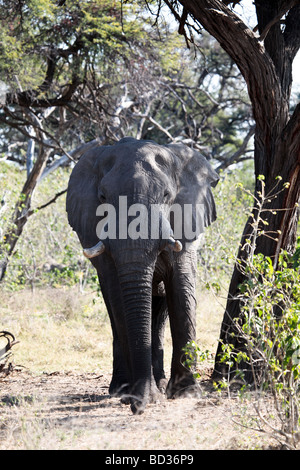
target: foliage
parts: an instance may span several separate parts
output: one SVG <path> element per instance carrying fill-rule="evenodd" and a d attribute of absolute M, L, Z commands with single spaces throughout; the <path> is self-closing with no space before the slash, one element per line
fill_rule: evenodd
<path fill-rule="evenodd" d="M 174 140 L 185 141 L 197 146 L 205 155 L 226 161 L 240 148 L 251 121 L 251 112 L 243 82 L 237 69 L 215 41 L 205 34 L 195 39 L 195 49 L 187 51 L 183 38 L 173 31 L 168 23 L 156 17 L 157 25 L 153 26 L 153 17 L 146 11 L 143 3 L 134 1 L 123 3 L 104 0 L 90 1 L 49 0 L 24 2 L 9 0 L 5 6 L 0 3 L 0 22 L 2 26 L 0 46 L 0 80 L 9 91 L 2 98 L 7 104 L 0 114 L 2 141 L 2 150 L 12 160 L 24 161 L 30 124 L 36 128 L 36 122 L 29 113 L 22 110 L 34 110 L 47 134 L 56 153 L 52 158 L 74 149 L 77 144 L 99 137 L 114 141 L 126 134 L 155 140 L 164 143 Z M 26 135 L 26 142 L 20 133 Z"/>
<path fill-rule="evenodd" d="M 299 257 L 281 253 L 277 270 L 274 270 L 272 260 L 261 255 L 255 255 L 252 264 L 247 266 L 248 279 L 241 288 L 242 314 L 242 325 L 238 329 L 241 340 L 245 342 L 247 352 L 232 353 L 229 347 L 223 360 L 250 362 L 256 380 L 255 385 L 256 393 L 258 398 L 255 405 L 260 430 L 273 433 L 276 438 L 288 448 L 296 448 L 300 440 L 299 421 L 300 400 L 299 395 L 300 373 L 300 282 Z M 267 416 L 263 411 L 262 400 L 268 400 L 268 393 L 272 394 L 274 406 L 272 413 L 277 412 L 278 422 L 273 425 L 273 417 L 270 412 Z M 243 378 L 243 373 L 239 370 L 239 378 Z"/>
<path fill-rule="evenodd" d="M 299 259 L 300 237 L 295 254 L 290 254 L 282 250 L 276 266 L 270 257 L 255 253 L 255 246 L 258 236 L 277 236 L 266 230 L 266 214 L 265 203 L 278 196 L 278 180 L 273 190 L 267 195 L 264 191 L 265 184 L 263 178 L 260 178 L 262 188 L 259 192 L 261 198 L 257 203 L 257 211 L 253 218 L 253 231 L 251 239 L 246 237 L 245 245 L 249 253 L 246 262 L 237 258 L 238 268 L 244 273 L 245 281 L 240 285 L 238 297 L 241 307 L 241 315 L 234 320 L 236 326 L 234 335 L 238 337 L 239 343 L 244 346 L 236 350 L 229 342 L 223 345 L 223 356 L 221 361 L 229 365 L 231 370 L 236 369 L 236 379 L 248 382 L 243 369 L 248 373 L 249 367 L 252 372 L 256 397 L 254 408 L 257 414 L 256 422 L 257 428 L 261 431 L 270 433 L 284 445 L 288 448 L 295 448 L 300 440 L 299 419 L 300 401 L 299 397 L 300 375 L 300 266 Z M 266 413 L 265 404 L 270 398 L 270 393 L 273 398 L 273 408 Z M 278 420 L 274 422 L 274 412 L 277 413 Z"/>
<path fill-rule="evenodd" d="M 216 293 L 226 292 L 237 254 L 237 250 L 240 240 L 240 236 L 246 220 L 251 210 L 253 201 L 252 192 L 253 188 L 252 167 L 251 162 L 249 165 L 243 164 L 242 169 L 236 168 L 234 172 L 220 172 L 220 180 L 217 186 L 213 191 L 217 210 L 217 219 L 210 227 L 206 228 L 203 244 L 200 248 L 198 256 L 198 270 L 200 282 L 209 288 L 213 288 Z M 247 191 L 240 189 L 242 184 Z"/>
<path fill-rule="evenodd" d="M 251 125 L 251 111 L 244 84 L 239 72 L 228 56 L 215 41 L 205 33 L 195 39 L 195 49 L 188 51 L 182 50 L 180 54 L 180 66 L 175 73 L 170 73 L 160 79 L 160 90 L 155 91 L 156 99 L 153 105 L 154 112 L 152 116 L 162 125 L 164 129 L 168 129 L 173 139 L 190 144 L 201 151 L 206 157 L 215 159 L 220 165 L 228 161 L 233 154 L 240 148 Z M 146 136 L 164 144 L 166 138 L 155 127 L 147 132 Z M 249 157 L 244 148 L 243 157 Z"/>
<path fill-rule="evenodd" d="M 50 156 L 49 161 L 73 150 L 78 145 L 96 138 L 115 140 L 122 136 L 125 121 L 133 118 L 127 115 L 120 123 L 119 114 L 129 101 L 132 105 L 151 89 L 151 85 L 163 74 L 171 73 L 179 67 L 181 40 L 177 35 L 171 34 L 166 26 L 161 25 L 160 35 L 152 25 L 152 21 L 146 13 L 144 6 L 134 1 L 122 5 L 117 1 L 98 0 L 94 1 L 43 0 L 42 4 L 33 0 L 27 3 L 8 0 L 8 5 L 0 5 L 0 22 L 3 26 L 0 44 L 0 64 L 1 104 L 5 104 L 0 111 L 2 149 L 9 158 L 16 160 L 16 148 L 21 150 L 18 160 L 24 161 L 28 139 L 32 135 L 39 143 L 41 127 L 48 139 L 47 144 L 55 150 Z M 30 130 L 30 125 L 35 129 L 33 134 Z"/>
<path fill-rule="evenodd" d="M 92 67 L 99 64 L 99 56 L 102 65 L 111 63 L 116 54 L 132 55 L 132 48 L 128 47 L 131 41 L 133 46 L 146 38 L 145 34 L 136 21 L 127 21 L 129 9 L 135 17 L 137 6 L 123 5 L 123 12 L 118 1 L 110 2 L 106 0 L 80 1 L 31 0 L 25 3 L 10 0 L 6 6 L 0 4 L 1 31 L 0 76 L 6 77 L 6 82 L 16 91 L 19 85 L 23 90 L 29 86 L 32 93 L 39 85 L 41 94 L 46 93 L 50 85 L 62 86 L 74 79 L 75 74 L 80 81 L 84 78 L 84 74 Z M 48 71 L 45 83 L 45 66 Z M 14 80 L 17 75 L 19 84 Z M 51 60 L 53 69 L 49 67 Z M 104 57 L 109 60 L 104 61 Z"/>
<path fill-rule="evenodd" d="M 184 359 L 182 361 L 183 365 L 188 369 L 192 371 L 195 378 L 200 378 L 200 374 L 197 369 L 197 364 L 202 363 L 209 359 L 211 355 L 210 351 L 207 349 L 204 351 L 197 345 L 195 341 L 190 341 L 192 342 L 187 343 L 183 349 L 183 354 Z"/>
<path fill-rule="evenodd" d="M 34 212 L 24 230 L 22 239 L 12 258 L 10 267 L 5 278 L 4 287 L 12 291 L 28 287 L 35 288 L 43 286 L 63 287 L 76 285 L 82 290 L 89 288 L 98 291 L 97 277 L 89 262 L 81 253 L 77 237 L 68 224 L 65 209 L 65 196 L 63 196 L 54 203 L 42 210 Z M 24 177 L 24 172 L 10 166 L 3 162 L 0 167 L 2 182 L 5 177 L 7 181 L 4 197 L 6 204 L 2 209 L 0 224 L 2 236 L 10 222 L 10 214 L 19 190 L 17 182 L 21 185 Z M 54 179 L 52 175 L 44 179 L 35 195 L 33 202 L 35 208 L 51 199 L 54 191 L 58 191 L 62 186 L 66 186 L 69 178 L 69 170 L 58 169 Z"/>
<path fill-rule="evenodd" d="M 255 244 L 259 237 L 279 237 L 280 233 L 269 232 L 266 220 L 270 201 L 275 200 L 287 186 L 279 177 L 270 192 L 266 192 L 264 178 L 259 176 L 260 188 L 255 197 L 251 180 L 243 170 L 241 173 L 227 174 L 221 180 L 215 195 L 218 211 L 218 219 L 206 232 L 204 245 L 200 251 L 199 275 L 202 282 L 215 293 L 217 301 L 221 301 L 223 292 L 227 293 L 227 285 L 223 291 L 223 284 L 229 282 L 230 275 L 235 263 L 246 279 L 239 287 L 238 297 L 241 307 L 241 315 L 234 320 L 235 330 L 222 346 L 222 362 L 227 364 L 231 375 L 215 384 L 217 389 L 221 391 L 225 388 L 234 389 L 234 384 L 238 385 L 240 390 L 241 410 L 233 417 L 237 423 L 268 434 L 279 441 L 286 448 L 296 448 L 300 439 L 299 425 L 300 343 L 300 236 L 294 253 L 281 252 L 276 266 L 271 258 L 255 252 Z M 244 222 L 241 215 L 244 211 L 245 217 L 251 217 L 252 232 L 244 237 L 244 250 L 248 253 L 246 260 L 238 259 L 235 251 L 240 229 Z M 195 372 L 197 359 L 200 363 L 206 355 L 197 344 L 188 344 L 184 350 L 186 357 L 185 365 Z M 249 366 L 254 380 L 249 387 Z M 237 182 L 239 176 L 243 176 L 243 181 Z M 255 200 L 255 212 L 251 209 Z M 236 344 L 242 346 L 236 349 Z"/>

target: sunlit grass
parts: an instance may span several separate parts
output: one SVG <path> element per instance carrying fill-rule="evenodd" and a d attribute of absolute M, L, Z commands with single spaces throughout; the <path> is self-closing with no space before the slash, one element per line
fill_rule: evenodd
<path fill-rule="evenodd" d="M 112 337 L 109 319 L 103 299 L 95 292 L 89 292 L 81 293 L 76 286 L 66 288 L 40 288 L 33 291 L 25 289 L 13 293 L 1 292 L 2 300 L 0 308 L 0 330 L 9 330 L 19 342 L 13 349 L 14 363 L 23 366 L 36 373 L 58 371 L 80 371 L 84 372 L 105 371 L 111 371 L 112 365 Z M 207 349 L 214 354 L 216 348 L 223 311 L 222 305 L 218 302 L 213 293 L 199 287 L 197 295 L 197 342 L 200 348 Z M 169 326 L 167 326 L 165 337 L 165 368 L 167 374 L 170 368 L 172 349 L 172 344 Z"/>
<path fill-rule="evenodd" d="M 38 289 L 33 292 L 27 289 L 13 293 L 2 293 L 2 303 L 0 309 L 0 328 L 11 332 L 20 343 L 14 347 L 13 354 L 14 362 L 34 372 L 51 371 L 93 371 L 101 369 L 108 370 L 111 366 L 111 334 L 109 321 L 102 298 L 97 297 L 95 293 L 81 293 L 75 287 L 60 289 L 51 288 Z"/>

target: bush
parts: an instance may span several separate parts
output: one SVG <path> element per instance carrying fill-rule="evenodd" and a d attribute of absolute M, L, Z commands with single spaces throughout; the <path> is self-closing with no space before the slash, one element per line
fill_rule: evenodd
<path fill-rule="evenodd" d="M 198 259 L 199 264 L 198 269 L 200 279 L 208 288 L 212 288 L 218 293 L 221 289 L 227 295 L 228 285 L 231 277 L 234 264 L 236 260 L 237 252 L 243 230 L 247 219 L 253 204 L 253 197 L 251 193 L 253 186 L 253 176 L 252 168 L 245 167 L 243 170 L 237 170 L 233 173 L 224 173 L 220 175 L 220 180 L 214 191 L 214 195 L 217 211 L 217 220 L 209 227 L 205 230 L 203 246 L 200 249 Z"/>
<path fill-rule="evenodd" d="M 300 440 L 299 420 L 300 402 L 299 398 L 300 382 L 300 237 L 294 255 L 285 252 L 281 253 L 275 269 L 271 258 L 255 253 L 255 244 L 258 236 L 272 236 L 266 233 L 260 227 L 265 227 L 262 215 L 265 201 L 276 196 L 276 186 L 272 193 L 264 196 L 264 183 L 262 179 L 261 199 L 258 203 L 258 211 L 256 219 L 253 215 L 253 230 L 254 238 L 251 242 L 247 240 L 249 254 L 246 263 L 238 259 L 239 267 L 244 273 L 245 280 L 240 287 L 238 296 L 241 307 L 241 315 L 235 322 L 239 342 L 245 346 L 238 353 L 228 344 L 224 345 L 223 352 L 223 359 L 232 369 L 236 368 L 238 382 L 244 381 L 244 374 L 242 364 L 246 364 L 246 371 L 251 368 L 254 381 L 255 399 L 252 403 L 256 412 L 256 419 L 251 418 L 251 428 L 255 425 L 258 430 L 270 433 L 287 448 L 295 449 Z"/>

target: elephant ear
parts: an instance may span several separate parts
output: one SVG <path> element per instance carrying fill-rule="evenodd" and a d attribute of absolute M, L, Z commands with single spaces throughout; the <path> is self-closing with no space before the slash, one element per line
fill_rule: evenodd
<path fill-rule="evenodd" d="M 68 186 L 66 202 L 66 208 L 68 216 L 68 220 L 70 225 L 77 234 L 82 245 L 85 248 L 93 246 L 99 241 L 96 232 L 97 221 L 96 210 L 100 203 L 98 195 L 99 179 L 99 169 L 101 160 L 106 147 L 103 146 L 92 149 L 83 155 L 73 169 Z"/>
<path fill-rule="evenodd" d="M 176 155 L 178 162 L 178 168 L 177 172 L 179 184 L 178 191 L 173 204 L 177 204 L 181 206 L 183 217 L 181 232 L 182 236 L 181 241 L 185 243 L 191 242 L 196 240 L 204 230 L 207 227 L 216 220 L 216 209 L 214 199 L 211 188 L 216 186 L 219 180 L 218 175 L 203 155 L 196 151 L 182 144 L 171 144 L 167 147 Z M 174 232 L 176 228 L 175 214 L 171 223 Z M 176 232 L 174 234 L 176 239 Z"/>

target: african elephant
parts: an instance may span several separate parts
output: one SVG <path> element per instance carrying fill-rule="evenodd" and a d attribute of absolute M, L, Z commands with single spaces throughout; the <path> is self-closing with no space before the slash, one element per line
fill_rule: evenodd
<path fill-rule="evenodd" d="M 182 365 L 182 349 L 190 341 L 195 340 L 195 307 L 196 249 L 194 241 L 204 229 L 216 219 L 216 212 L 211 187 L 217 184 L 218 176 L 202 155 L 182 144 L 160 145 L 151 141 L 144 141 L 128 137 L 111 146 L 103 146 L 87 151 L 75 166 L 69 181 L 66 206 L 70 225 L 77 233 L 85 254 L 96 268 L 104 300 L 109 314 L 113 335 L 113 374 L 109 390 L 111 394 L 128 397 L 133 413 L 142 413 L 147 403 L 165 388 L 168 398 L 195 386 L 193 374 Z M 167 315 L 169 315 L 173 347 L 170 381 L 166 380 L 163 363 L 163 335 Z M 183 220 L 180 210 L 188 209 L 189 221 Z M 175 239 L 175 226 L 179 237 Z"/>

